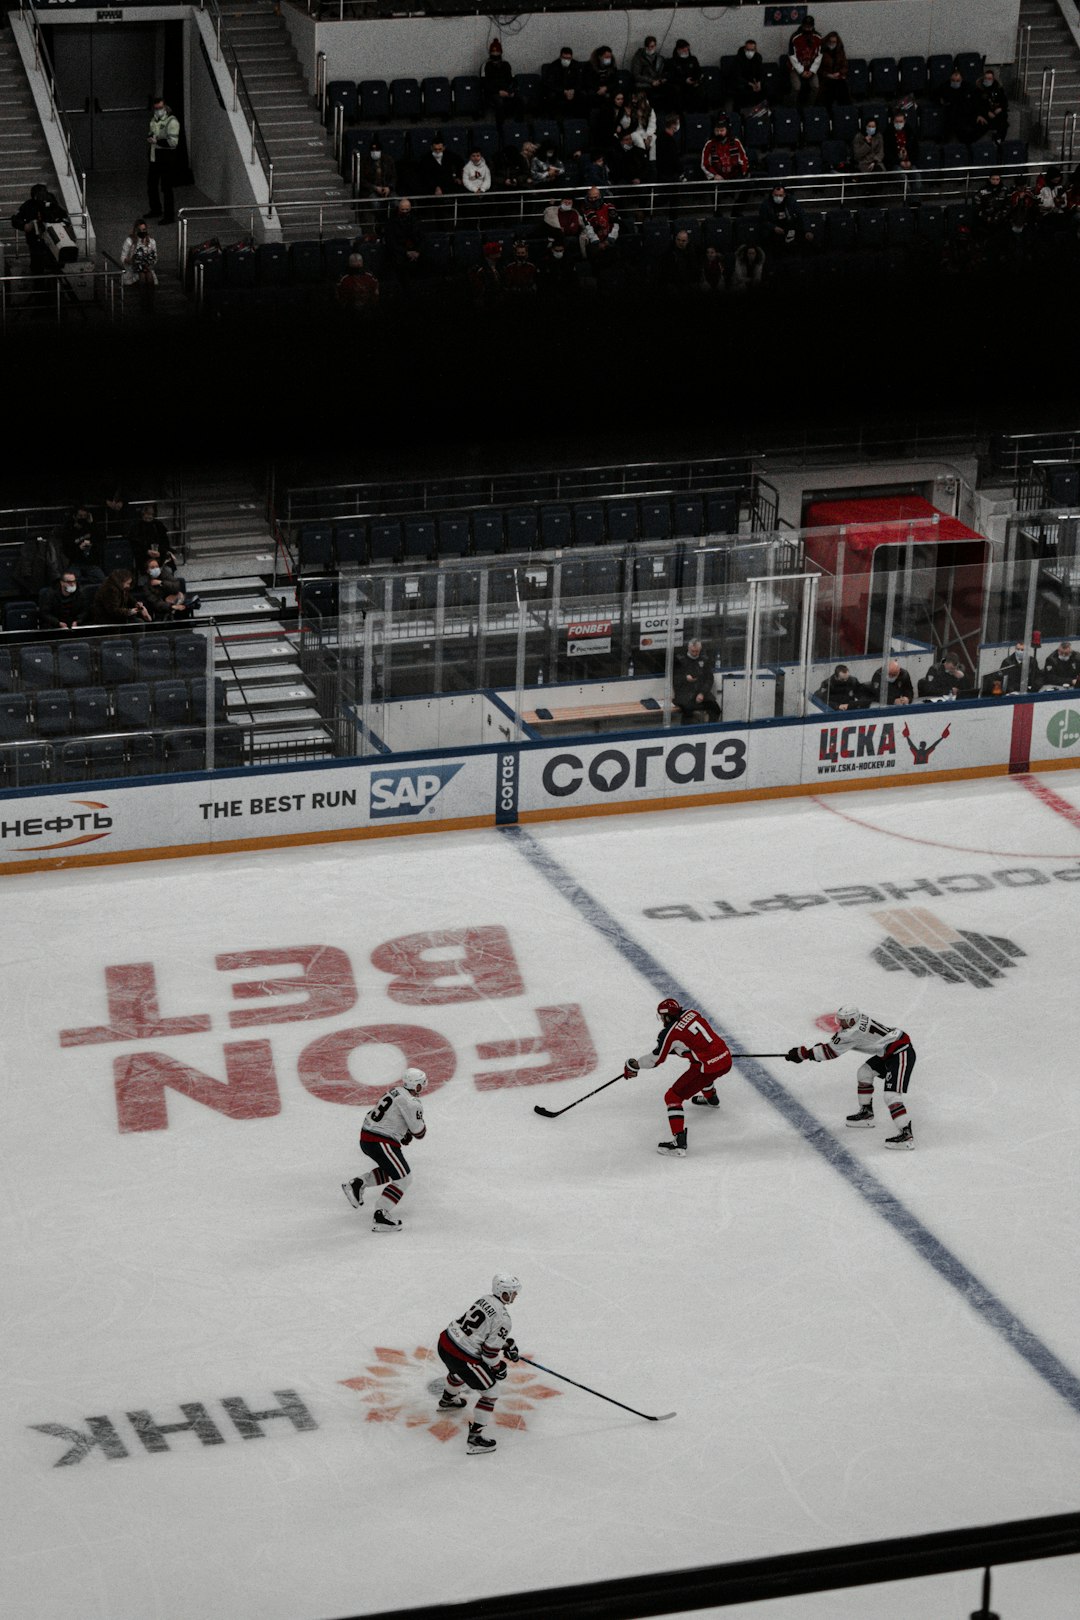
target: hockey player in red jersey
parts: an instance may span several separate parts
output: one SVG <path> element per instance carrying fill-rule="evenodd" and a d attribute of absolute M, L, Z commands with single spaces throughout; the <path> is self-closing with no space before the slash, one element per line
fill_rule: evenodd
<path fill-rule="evenodd" d="M 643 1068 L 653 1068 L 670 1057 L 684 1057 L 690 1065 L 671 1085 L 665 1095 L 671 1138 L 658 1143 L 658 1152 L 674 1156 L 684 1156 L 688 1147 L 684 1107 L 687 1098 L 702 1106 L 718 1107 L 714 1081 L 731 1070 L 732 1060 L 728 1047 L 700 1012 L 692 1008 L 684 1009 L 676 999 L 667 997 L 658 1004 L 657 1013 L 663 1029 L 652 1052 L 627 1059 L 622 1075 L 629 1079 Z"/>
<path fill-rule="evenodd" d="M 853 1006 L 843 1006 L 836 1012 L 837 1030 L 827 1041 L 813 1045 L 794 1047 L 785 1054 L 787 1061 L 797 1063 L 805 1061 L 823 1062 L 835 1059 L 848 1049 L 872 1054 L 857 1070 L 857 1093 L 859 1106 L 856 1112 L 846 1117 L 846 1124 L 852 1128 L 874 1128 L 873 1096 L 875 1078 L 881 1079 L 897 1134 L 886 1138 L 885 1147 L 892 1149 L 912 1150 L 914 1146 L 911 1123 L 905 1098 L 916 1057 L 910 1038 L 904 1030 L 886 1025 Z"/>

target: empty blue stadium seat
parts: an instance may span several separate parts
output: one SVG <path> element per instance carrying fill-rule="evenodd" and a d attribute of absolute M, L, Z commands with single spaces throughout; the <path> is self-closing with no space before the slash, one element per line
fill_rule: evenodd
<path fill-rule="evenodd" d="M 345 120 L 351 123 L 355 122 L 359 108 L 358 88 L 355 81 L 339 80 L 326 83 L 326 123 L 332 123 L 334 108 L 341 107 Z"/>
<path fill-rule="evenodd" d="M 437 540 L 435 520 L 422 518 L 405 519 L 402 526 L 405 558 L 414 560 L 431 558 L 435 556 Z"/>
<path fill-rule="evenodd" d="M 454 115 L 458 119 L 471 121 L 481 119 L 484 112 L 481 79 L 473 75 L 459 75 L 452 78 L 451 87 Z"/>
<path fill-rule="evenodd" d="M 869 66 L 871 90 L 874 95 L 890 99 L 896 96 L 899 86 L 899 73 L 896 58 L 889 56 L 879 56 L 870 60 Z"/>
<path fill-rule="evenodd" d="M 706 495 L 705 518 L 705 529 L 708 534 L 718 535 L 738 533 L 738 498 L 728 493 L 714 492 Z"/>
<path fill-rule="evenodd" d="M 830 134 L 830 124 L 828 111 L 825 107 L 816 105 L 804 108 L 801 112 L 801 138 L 804 145 L 821 146 Z"/>
<path fill-rule="evenodd" d="M 383 122 L 391 116 L 391 108 L 389 87 L 387 81 L 380 79 L 367 79 L 359 82 L 358 87 L 359 107 L 360 115 L 365 122 Z"/>
<path fill-rule="evenodd" d="M 369 534 L 371 562 L 396 561 L 401 555 L 401 523 L 394 521 L 371 522 Z"/>
<path fill-rule="evenodd" d="M 982 71 L 984 60 L 982 54 L 972 51 L 956 53 L 954 60 L 954 65 L 960 72 L 965 82 L 969 84 L 973 84 Z"/>
<path fill-rule="evenodd" d="M 449 78 L 444 76 L 429 76 L 421 80 L 421 95 L 424 118 L 438 124 L 449 120 L 453 115 L 452 89 Z"/>
<path fill-rule="evenodd" d="M 863 102 L 871 93 L 870 71 L 868 62 L 864 59 L 849 56 L 848 63 L 848 90 L 853 102 Z"/>
<path fill-rule="evenodd" d="M 151 723 L 151 696 L 149 683 L 137 681 L 117 687 L 114 696 L 114 707 L 117 730 L 149 730 Z"/>
<path fill-rule="evenodd" d="M 172 636 L 175 671 L 178 677 L 188 677 L 205 674 L 207 662 L 207 637 L 200 633 L 190 631 Z"/>
<path fill-rule="evenodd" d="M 467 516 L 449 516 L 438 519 L 438 551 L 440 556 L 462 556 L 468 554 L 470 542 L 469 520 Z"/>
<path fill-rule="evenodd" d="M 331 572 L 333 565 L 333 531 L 330 523 L 308 523 L 301 526 L 298 538 L 298 562 L 301 572 L 324 573 Z"/>
<path fill-rule="evenodd" d="M 520 100 L 527 115 L 536 111 L 541 104 L 542 92 L 542 83 L 540 73 L 520 73 L 513 76 L 513 88 L 516 95 Z"/>
<path fill-rule="evenodd" d="M 646 540 L 664 540 L 670 538 L 672 531 L 672 517 L 671 502 L 666 498 L 642 498 L 639 504 L 640 519 L 639 524 L 640 537 Z"/>
<path fill-rule="evenodd" d="M 3 627 L 7 632 L 33 631 L 38 628 L 39 618 L 37 604 L 30 601 L 16 599 L 4 603 L 3 612 Z"/>
<path fill-rule="evenodd" d="M 173 657 L 171 640 L 169 636 L 162 634 L 148 634 L 141 637 L 137 645 L 137 657 L 139 677 L 142 681 L 151 682 L 170 677 L 173 673 Z"/>
<path fill-rule="evenodd" d="M 597 502 L 577 504 L 573 510 L 575 544 L 580 546 L 604 544 L 606 536 L 603 505 Z"/>
<path fill-rule="evenodd" d="M 940 142 L 945 138 L 945 109 L 936 101 L 924 101 L 918 108 L 918 131 L 920 138 Z"/>
<path fill-rule="evenodd" d="M 128 638 L 119 636 L 109 636 L 98 643 L 98 651 L 100 675 L 103 683 L 110 686 L 117 685 L 134 679 L 136 670 L 134 645 Z"/>
<path fill-rule="evenodd" d="M 697 537 L 702 533 L 704 516 L 703 503 L 701 496 L 675 496 L 672 502 L 672 523 L 673 533 L 676 538 Z"/>
<path fill-rule="evenodd" d="M 850 147 L 848 142 L 835 138 L 830 138 L 824 142 L 821 149 L 823 162 L 829 170 L 840 172 L 849 168 L 852 160 Z"/>
<path fill-rule="evenodd" d="M 416 123 L 422 114 L 422 102 L 420 86 L 418 80 L 412 77 L 404 77 L 391 80 L 389 86 L 391 115 L 396 120 L 406 120 Z"/>
<path fill-rule="evenodd" d="M 367 549 L 367 536 L 366 525 L 362 522 L 340 523 L 334 525 L 334 554 L 336 566 L 341 567 L 361 564 L 366 561 Z"/>
<path fill-rule="evenodd" d="M 31 732 L 30 719 L 30 700 L 27 692 L 0 694 L 0 742 L 16 741 L 29 736 Z"/>
<path fill-rule="evenodd" d="M 287 284 L 289 279 L 289 257 L 287 245 L 280 242 L 264 242 L 256 246 L 256 284 L 266 286 L 274 285 L 279 286 Z"/>
<path fill-rule="evenodd" d="M 70 694 L 63 690 L 55 689 L 38 691 L 35 701 L 35 733 L 41 738 L 54 738 L 66 736 L 71 732 L 72 712 L 72 702 Z"/>
<path fill-rule="evenodd" d="M 935 94 L 945 86 L 951 75 L 953 60 L 951 53 L 937 53 L 929 56 L 927 60 L 928 88 L 931 95 Z"/>
<path fill-rule="evenodd" d="M 21 646 L 18 651 L 19 674 L 23 688 L 44 689 L 56 687 L 57 683 L 54 646 L 50 645 L 29 644 Z"/>
<path fill-rule="evenodd" d="M 985 137 L 972 143 L 970 149 L 972 164 L 983 167 L 997 167 L 1001 161 L 1001 150 L 998 142 L 991 137 Z"/>
<path fill-rule="evenodd" d="M 507 549 L 514 552 L 527 550 L 536 546 L 538 535 L 538 514 L 535 508 L 528 507 L 510 510 L 506 516 L 506 539 Z"/>
<path fill-rule="evenodd" d="M 781 106 L 772 109 L 772 141 L 774 146 L 794 148 L 800 141 L 800 122 L 798 110 L 792 108 Z"/>
<path fill-rule="evenodd" d="M 640 532 L 640 515 L 637 501 L 631 500 L 618 500 L 607 503 L 606 520 L 607 534 L 609 542 L 619 544 L 634 543 Z"/>
<path fill-rule="evenodd" d="M 478 554 L 494 554 L 502 551 L 504 540 L 504 513 L 496 508 L 474 511 L 472 518 L 472 537 L 473 551 Z"/>
<path fill-rule="evenodd" d="M 541 545 L 546 549 L 563 548 L 572 544 L 571 527 L 571 517 L 569 508 L 559 505 L 543 505 L 540 509 L 540 535 Z"/>
<path fill-rule="evenodd" d="M 310 285 L 320 282 L 323 278 L 323 264 L 321 243 L 317 240 L 291 242 L 288 249 L 290 275 L 293 283 L 299 285 Z"/>
<path fill-rule="evenodd" d="M 925 93 L 928 87 L 928 71 L 926 58 L 920 55 L 908 55 L 900 57 L 898 65 L 898 77 L 900 90 L 917 96 Z"/>

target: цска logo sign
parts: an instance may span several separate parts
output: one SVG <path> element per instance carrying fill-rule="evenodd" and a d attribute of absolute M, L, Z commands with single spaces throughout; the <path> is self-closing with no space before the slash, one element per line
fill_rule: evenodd
<path fill-rule="evenodd" d="M 418 815 L 425 810 L 462 767 L 458 763 L 425 766 L 373 772 L 370 781 L 370 814 L 373 819 L 385 817 Z"/>

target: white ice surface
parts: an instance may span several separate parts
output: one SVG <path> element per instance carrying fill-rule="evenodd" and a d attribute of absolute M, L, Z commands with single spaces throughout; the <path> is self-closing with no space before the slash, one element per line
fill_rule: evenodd
<path fill-rule="evenodd" d="M 0 1039 L 3 1412 L 0 1613 L 12 1620 L 310 1620 L 1070 1511 L 1080 1507 L 1080 1412 L 865 1196 L 879 1184 L 1077 1378 L 1080 1374 L 1080 1082 L 1077 1067 L 1080 773 L 1046 779 L 1075 816 L 1060 816 L 1013 781 L 534 827 L 522 835 L 472 834 L 5 879 L 0 890 L 5 1018 Z M 690 1118 L 690 1154 L 662 1160 L 664 1070 L 613 1087 L 557 1121 L 537 1118 L 610 1077 L 655 1039 L 655 1001 L 679 985 L 746 1051 L 775 1051 L 820 1037 L 814 1020 L 849 1000 L 910 1030 L 919 1054 L 910 1097 L 918 1151 L 889 1154 L 884 1108 L 873 1132 L 846 1131 L 857 1063 L 763 1066 L 875 1180 L 841 1172 L 735 1066 L 715 1113 Z M 297 1078 L 300 1051 L 336 1030 L 387 1023 L 431 1029 L 454 1047 L 455 1074 L 427 1097 L 428 1139 L 415 1145 L 402 1234 L 382 1239 L 345 1202 L 338 1183 L 360 1169 L 356 1097 L 318 1098 Z M 423 1356 L 500 1267 L 523 1277 L 513 1328 L 526 1353 L 633 1406 L 678 1418 L 650 1425 L 549 1378 L 489 1459 L 466 1459 L 461 1431 L 440 1441 L 429 1387 L 441 1369 Z M 223 1081 L 223 1042 L 270 1041 L 282 1105 L 274 1117 L 236 1120 L 169 1090 L 167 1129 L 120 1133 L 112 1078 L 115 1057 L 159 1050 Z M 371 951 L 399 936 L 460 927 L 504 927 L 521 973 L 521 994 L 415 1006 L 391 998 Z M 216 971 L 218 954 L 316 943 L 348 953 L 360 997 L 335 1018 L 229 1029 L 233 984 L 256 973 Z M 870 955 L 887 933 L 874 911 L 923 907 L 948 926 L 1008 938 L 1025 953 L 984 989 L 883 970 Z M 762 1620 L 960 1620 L 978 1605 L 975 1574 L 723 1610 Z M 62 1048 L 58 1031 L 105 1022 L 104 967 L 153 962 L 163 1015 L 209 1013 L 209 1033 Z M 536 1009 L 578 1005 L 597 1055 L 588 1073 L 562 1083 L 478 1089 L 477 1072 L 544 1064 L 544 1056 L 479 1057 L 477 1045 L 535 1035 Z M 1000 1569 L 993 1592 L 1002 1620 L 1073 1620 L 1080 1611 L 1080 1559 Z M 751 902 L 776 893 L 1025 870 L 984 890 L 752 913 Z M 164 1426 L 201 1401 L 226 1441 L 214 1447 L 177 1432 L 161 1454 L 147 1453 L 124 1414 L 146 1409 Z M 268 1419 L 261 1439 L 242 1440 L 219 1403 L 227 1395 L 270 1409 L 281 1389 L 296 1390 L 319 1427 Z M 32 1425 L 77 1429 L 107 1414 L 130 1455 L 55 1467 L 68 1444 Z M 352 1080 L 374 1087 L 401 1069 L 401 1052 L 382 1043 L 352 1053 Z M 750 915 L 725 920 L 647 919 L 645 909 L 721 900 Z M 524 856 L 529 841 L 581 890 L 568 898 Z M 394 1421 L 369 1421 L 372 1391 L 344 1385 L 357 1376 L 383 1387 Z"/>

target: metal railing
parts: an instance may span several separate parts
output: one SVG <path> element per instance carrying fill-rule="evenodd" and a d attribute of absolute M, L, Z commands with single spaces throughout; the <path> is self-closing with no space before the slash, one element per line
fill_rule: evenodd
<path fill-rule="evenodd" d="M 1056 75 L 1056 69 L 1048 66 L 1043 69 L 1036 118 L 1035 131 L 1044 143 L 1049 145 L 1051 140 L 1051 125 Z"/>
<path fill-rule="evenodd" d="M 80 298 L 62 272 L 32 275 L 28 273 L 0 276 L 0 332 L 6 334 L 11 326 L 22 320 L 40 320 L 46 313 L 58 327 L 66 320 L 86 318 L 88 305 L 99 311 L 108 321 L 115 322 L 123 318 L 124 301 L 121 271 L 107 268 L 103 270 L 79 272 L 79 286 L 92 288 L 92 299 Z"/>
<path fill-rule="evenodd" d="M 250 162 L 253 166 L 258 162 L 263 171 L 268 187 L 268 203 L 256 206 L 256 211 L 270 219 L 274 213 L 273 190 L 273 162 L 238 60 L 223 23 L 224 19 L 217 0 L 200 0 L 200 8 L 210 15 L 214 28 L 217 59 L 226 63 L 231 75 L 233 92 L 233 112 L 241 111 L 248 125 L 251 143 Z"/>

